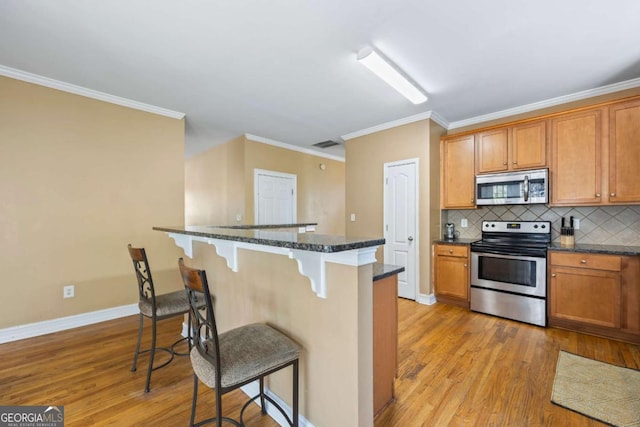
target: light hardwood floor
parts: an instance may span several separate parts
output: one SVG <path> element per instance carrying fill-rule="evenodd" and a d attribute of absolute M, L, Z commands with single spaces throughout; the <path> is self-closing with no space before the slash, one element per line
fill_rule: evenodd
<path fill-rule="evenodd" d="M 399 299 L 399 366 L 396 387 L 397 400 L 386 408 L 375 420 L 375 426 L 599 426 L 603 424 L 552 404 L 550 398 L 558 351 L 563 350 L 626 367 L 640 370 L 640 346 L 554 329 L 546 329 L 470 312 L 461 308 L 439 304 L 427 306 Z M 137 373 L 129 372 L 136 337 L 137 317 L 129 317 L 82 328 L 0 345 L 0 405 L 65 405 L 66 426 L 188 426 L 192 387 L 192 371 L 187 357 L 176 358 L 170 365 L 153 373 L 150 393 L 143 393 L 146 356 L 141 357 Z M 159 340 L 161 344 L 169 344 L 179 337 L 180 319 L 161 321 Z M 198 417 L 208 417 L 214 413 L 213 393 L 201 385 Z M 235 391 L 224 398 L 223 403 L 225 415 L 237 417 L 244 394 Z M 249 426 L 277 426 L 269 417 L 260 417 L 255 406 L 246 421 Z"/>

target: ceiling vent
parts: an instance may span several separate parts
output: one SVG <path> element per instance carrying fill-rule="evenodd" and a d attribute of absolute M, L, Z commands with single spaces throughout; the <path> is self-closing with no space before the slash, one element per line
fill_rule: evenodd
<path fill-rule="evenodd" d="M 333 146 L 340 145 L 340 143 L 335 141 L 329 140 L 321 142 L 312 145 L 315 147 L 325 149 Z"/>

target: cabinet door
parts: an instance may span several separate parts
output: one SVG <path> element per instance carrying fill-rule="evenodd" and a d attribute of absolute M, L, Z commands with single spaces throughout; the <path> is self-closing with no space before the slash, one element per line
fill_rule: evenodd
<path fill-rule="evenodd" d="M 443 208 L 475 208 L 475 172 L 474 149 L 474 135 L 468 135 L 468 136 L 441 141 L 441 169 L 442 173 L 441 186 L 441 199 Z"/>
<path fill-rule="evenodd" d="M 633 203 L 640 202 L 640 100 L 611 105 L 610 110 L 609 159 L 609 189 L 608 200 L 612 203 Z"/>
<path fill-rule="evenodd" d="M 621 327 L 622 331 L 640 335 L 640 256 L 623 257 L 624 266 L 622 275 L 621 292 L 622 308 L 621 319 Z"/>
<path fill-rule="evenodd" d="M 520 125 L 514 126 L 510 129 L 510 168 L 514 170 L 521 169 L 528 169 L 541 168 L 546 166 L 546 121 L 539 121 L 541 122 L 528 123 Z"/>
<path fill-rule="evenodd" d="M 476 161 L 478 173 L 483 173 L 505 171 L 508 169 L 508 132 L 507 128 L 503 128 L 480 133 L 476 135 Z"/>
<path fill-rule="evenodd" d="M 601 109 L 593 109 L 559 116 L 551 120 L 551 205 L 575 205 L 588 204 L 592 205 L 601 203 L 602 151 L 602 118 L 603 114 Z"/>
<path fill-rule="evenodd" d="M 467 258 L 444 256 L 436 256 L 435 287 L 436 294 L 452 297 L 468 302 L 469 286 L 469 281 L 468 277 L 469 271 Z"/>
<path fill-rule="evenodd" d="M 550 292 L 550 317 L 579 322 L 586 324 L 614 328 L 619 328 L 621 316 L 620 311 L 621 304 L 620 283 L 620 275 L 616 272 L 588 269 L 557 267 L 552 267 L 551 271 Z"/>

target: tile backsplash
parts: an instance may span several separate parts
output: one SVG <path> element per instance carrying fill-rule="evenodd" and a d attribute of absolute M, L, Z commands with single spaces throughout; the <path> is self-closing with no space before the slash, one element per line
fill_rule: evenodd
<path fill-rule="evenodd" d="M 481 224 L 483 220 L 519 220 L 530 221 L 537 220 L 552 221 L 552 238 L 553 242 L 559 242 L 561 221 L 563 215 L 568 222 L 570 216 L 580 220 L 580 228 L 575 231 L 576 243 L 633 246 L 640 246 L 640 206 L 568 207 L 549 207 L 545 205 L 512 205 L 508 206 L 489 206 L 471 210 L 441 210 L 442 223 L 453 222 L 460 238 L 481 238 Z M 461 219 L 467 219 L 468 227 L 461 228 Z"/>

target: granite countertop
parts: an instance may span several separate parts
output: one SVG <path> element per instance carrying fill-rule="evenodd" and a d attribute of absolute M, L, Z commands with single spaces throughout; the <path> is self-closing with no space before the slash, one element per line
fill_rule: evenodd
<path fill-rule="evenodd" d="M 462 245 L 468 245 L 481 239 L 477 238 L 457 238 L 453 240 L 441 239 L 434 240 L 433 243 L 443 244 Z"/>
<path fill-rule="evenodd" d="M 275 227 L 261 226 L 246 226 L 242 228 L 226 226 L 181 226 L 153 227 L 153 230 L 201 237 L 278 247 L 316 252 L 333 253 L 382 245 L 386 244 L 384 238 L 349 237 L 340 235 L 327 235 L 312 233 L 299 233 L 286 228 L 298 228 L 298 225 L 287 227 L 276 225 Z"/>
<path fill-rule="evenodd" d="M 401 266 L 397 266 L 388 264 L 378 263 L 373 263 L 373 281 L 376 281 L 394 275 L 398 274 L 406 270 Z"/>
<path fill-rule="evenodd" d="M 317 226 L 317 223 L 296 223 L 294 224 L 275 224 L 253 225 L 225 225 L 205 226 L 208 227 L 216 228 L 235 229 L 281 229 L 296 228 L 312 226 Z"/>
<path fill-rule="evenodd" d="M 581 253 L 594 253 L 603 254 L 622 255 L 633 256 L 640 255 L 640 247 L 636 246 L 601 245 L 597 244 L 576 244 L 573 248 L 563 247 L 558 243 L 551 243 L 548 248 L 550 250 L 563 251 Z"/>
<path fill-rule="evenodd" d="M 558 243 L 550 243 L 547 250 L 551 250 L 582 253 L 593 253 L 618 255 L 635 256 L 640 255 L 640 246 L 634 246 L 612 245 L 588 244 L 577 244 L 573 247 L 563 247 Z M 481 239 L 457 239 L 452 241 L 443 239 L 435 240 L 432 243 L 460 245 L 468 245 Z"/>

